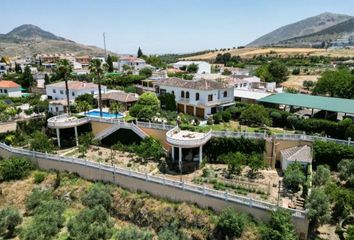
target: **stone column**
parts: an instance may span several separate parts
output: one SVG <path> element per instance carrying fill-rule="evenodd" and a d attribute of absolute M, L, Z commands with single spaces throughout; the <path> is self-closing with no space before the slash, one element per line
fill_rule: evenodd
<path fill-rule="evenodd" d="M 60 129 L 58 128 L 56 128 L 56 132 L 57 138 L 58 147 L 61 148 L 60 139 Z"/>
<path fill-rule="evenodd" d="M 181 147 L 177 147 L 179 148 L 179 167 L 181 173 L 182 171 L 182 148 Z"/>
<path fill-rule="evenodd" d="M 75 131 L 75 136 L 76 146 L 79 146 L 79 142 L 78 135 L 77 126 L 74 127 Z"/>
<path fill-rule="evenodd" d="M 203 163 L 202 162 L 202 151 L 203 147 L 202 144 L 199 148 L 199 164 Z"/>
<path fill-rule="evenodd" d="M 174 148 L 176 147 L 172 146 L 172 154 L 171 152 L 172 156 L 172 160 L 175 161 L 175 149 Z"/>

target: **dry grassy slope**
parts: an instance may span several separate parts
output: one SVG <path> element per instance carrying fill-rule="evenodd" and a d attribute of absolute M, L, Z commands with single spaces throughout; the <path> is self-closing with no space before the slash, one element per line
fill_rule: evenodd
<path fill-rule="evenodd" d="M 227 51 L 219 51 L 207 53 L 202 55 L 198 55 L 190 57 L 184 58 L 182 59 L 189 60 L 211 60 L 215 59 L 217 55 L 229 52 L 233 56 L 238 55 L 242 58 L 253 58 L 254 56 L 270 54 L 275 54 L 281 57 L 296 56 L 296 55 L 313 56 L 320 56 L 339 57 L 343 57 L 347 56 L 350 57 L 354 57 L 354 49 L 342 49 L 330 50 L 326 51 L 325 49 L 303 48 L 245 48 L 241 49 L 234 49 Z"/>
<path fill-rule="evenodd" d="M 135 226 L 139 228 L 149 228 L 153 233 L 156 229 L 160 229 L 165 223 L 178 219 L 182 225 L 182 230 L 193 239 L 207 239 L 212 232 L 215 226 L 215 216 L 211 211 L 198 208 L 194 205 L 185 203 L 172 203 L 168 201 L 157 199 L 143 193 L 133 193 L 111 185 L 112 201 L 112 207 L 115 214 L 111 215 L 116 229 L 122 228 L 128 226 Z M 35 184 L 33 174 L 25 179 L 21 180 L 0 183 L 0 209 L 9 206 L 13 206 L 19 209 L 22 214 L 26 213 L 25 203 L 27 197 L 35 187 L 39 187 L 43 189 L 49 189 L 53 186 L 55 179 L 55 173 L 49 173 L 41 184 Z M 78 214 L 84 207 L 79 200 L 82 195 L 93 183 L 69 174 L 65 174 L 61 176 L 61 185 L 54 191 L 53 195 L 59 199 L 67 199 L 68 206 L 64 213 L 67 223 L 70 218 Z M 240 239 L 254 240 L 259 239 L 254 229 L 254 226 L 248 226 Z M 55 239 L 67 239 L 68 233 L 65 225 Z M 22 227 L 30 222 L 31 217 L 24 215 L 24 221 L 21 226 Z M 68 201 L 68 196 L 70 196 L 70 201 Z"/>
<path fill-rule="evenodd" d="M 78 55 L 104 55 L 104 50 L 97 47 L 91 46 L 86 46 L 78 43 L 67 41 L 50 40 L 40 41 L 33 40 L 23 41 L 16 41 L 0 40 L 0 56 L 9 56 L 13 57 L 18 56 L 31 56 L 35 54 L 46 53 L 56 53 L 69 52 L 74 53 Z"/>

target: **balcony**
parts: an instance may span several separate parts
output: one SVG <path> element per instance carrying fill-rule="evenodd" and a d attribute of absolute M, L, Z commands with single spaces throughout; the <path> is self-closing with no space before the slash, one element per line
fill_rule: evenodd
<path fill-rule="evenodd" d="M 86 123 L 90 121 L 90 119 L 85 117 L 83 118 L 79 118 L 72 116 L 68 116 L 67 114 L 63 114 L 65 115 L 62 115 L 54 117 L 48 119 L 48 127 L 51 128 L 70 128 L 85 124 Z"/>
<path fill-rule="evenodd" d="M 177 125 L 176 127 L 172 129 L 166 133 L 166 138 L 167 142 L 173 146 L 183 147 L 186 148 L 190 148 L 202 146 L 209 141 L 212 135 L 210 130 L 208 133 L 206 133 L 194 132 L 185 130 L 181 130 Z"/>

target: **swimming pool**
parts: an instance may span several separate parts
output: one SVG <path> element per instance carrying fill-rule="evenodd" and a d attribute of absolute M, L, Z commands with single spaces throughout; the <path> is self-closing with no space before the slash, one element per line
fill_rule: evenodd
<path fill-rule="evenodd" d="M 94 110 L 95 111 L 91 111 L 86 114 L 87 116 L 96 117 L 100 117 L 100 111 Z M 102 112 L 102 117 L 105 118 L 116 118 L 116 115 L 108 112 Z M 122 118 L 123 116 L 120 112 L 118 115 L 117 113 L 117 118 Z"/>

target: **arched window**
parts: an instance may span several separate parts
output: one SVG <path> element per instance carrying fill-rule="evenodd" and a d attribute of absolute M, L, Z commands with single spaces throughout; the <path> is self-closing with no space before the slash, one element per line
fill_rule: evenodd
<path fill-rule="evenodd" d="M 227 97 L 227 91 L 224 91 L 223 96 L 226 97 Z"/>
<path fill-rule="evenodd" d="M 184 98 L 184 91 L 181 91 L 181 98 Z"/>
<path fill-rule="evenodd" d="M 172 91 L 172 95 L 175 95 L 175 93 L 176 92 Z"/>
<path fill-rule="evenodd" d="M 198 92 L 197 94 L 196 92 L 195 99 L 197 101 L 198 101 L 200 97 Z"/>
<path fill-rule="evenodd" d="M 189 99 L 189 92 L 187 90 L 186 94 L 186 98 Z"/>

